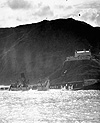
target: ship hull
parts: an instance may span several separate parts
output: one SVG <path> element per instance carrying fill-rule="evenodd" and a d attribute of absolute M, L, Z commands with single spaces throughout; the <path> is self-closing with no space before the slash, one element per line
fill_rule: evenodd
<path fill-rule="evenodd" d="M 13 91 L 26 91 L 31 89 L 28 87 L 22 87 L 20 88 L 11 88 L 8 90 Z"/>
<path fill-rule="evenodd" d="M 100 82 L 97 82 L 97 83 L 90 85 L 82 87 L 81 90 L 100 90 Z"/>
<path fill-rule="evenodd" d="M 52 89 L 56 89 L 69 90 L 100 90 L 100 81 L 96 79 L 86 79 L 88 80 L 79 81 L 75 81 L 63 83 L 58 83 L 57 85 L 57 83 L 53 85 L 50 85 L 51 90 Z"/>

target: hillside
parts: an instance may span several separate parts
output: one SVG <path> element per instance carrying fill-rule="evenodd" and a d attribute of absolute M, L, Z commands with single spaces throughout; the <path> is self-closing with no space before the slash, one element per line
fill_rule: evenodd
<path fill-rule="evenodd" d="M 55 84 L 60 84 L 61 82 L 63 83 L 74 82 L 72 81 L 78 82 L 82 82 L 83 80 L 92 79 L 100 79 L 100 65 L 97 61 L 96 63 L 96 59 L 90 59 L 92 60 L 83 59 L 85 60 L 81 60 L 65 61 L 61 68 L 59 69 L 52 74 L 51 73 L 50 79 L 52 84 L 57 83 Z"/>
<path fill-rule="evenodd" d="M 66 57 L 75 55 L 74 54 L 75 50 L 91 49 L 92 54 L 98 54 L 100 50 L 100 44 L 99 42 L 100 38 L 99 29 L 91 26 L 83 22 L 80 22 L 75 20 L 71 18 L 67 19 L 61 19 L 49 21 L 43 21 L 35 24 L 31 24 L 19 26 L 14 28 L 1 28 L 0 31 L 0 84 L 11 84 L 10 80 L 13 82 L 20 78 L 20 72 L 24 72 L 28 80 L 29 79 L 30 80 L 30 84 L 37 83 L 37 82 L 40 78 L 43 79 L 46 77 L 51 76 L 51 74 L 58 70 L 62 65 Z M 75 73 L 75 74 L 81 71 L 86 72 L 85 68 L 81 66 L 84 66 L 84 64 L 89 64 L 90 62 L 94 65 L 91 60 L 87 63 L 87 61 L 79 61 L 75 63 L 66 63 L 66 65 L 64 65 L 63 69 L 68 69 L 69 73 L 69 76 Z M 72 80 L 79 78 L 81 78 L 79 74 L 78 76 L 79 77 L 73 76 Z M 98 72 L 96 69 L 95 73 L 97 76 Z M 95 63 L 95 67 L 97 66 L 98 68 L 98 64 Z M 69 80 L 70 77 L 64 77 Z M 75 69 L 76 67 L 80 68 L 82 69 Z M 85 73 L 82 77 L 86 76 L 86 74 Z"/>

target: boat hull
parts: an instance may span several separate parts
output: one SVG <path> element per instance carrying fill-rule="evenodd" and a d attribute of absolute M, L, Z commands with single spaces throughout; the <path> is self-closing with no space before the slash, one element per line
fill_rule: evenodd
<path fill-rule="evenodd" d="M 28 87 L 21 87 L 19 88 L 10 88 L 10 91 L 26 91 L 31 89 Z"/>

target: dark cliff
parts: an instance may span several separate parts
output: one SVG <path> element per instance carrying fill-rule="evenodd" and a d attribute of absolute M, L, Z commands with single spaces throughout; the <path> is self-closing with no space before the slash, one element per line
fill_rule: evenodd
<path fill-rule="evenodd" d="M 1 28 L 0 31 L 0 84 L 10 84 L 10 80 L 15 81 L 19 78 L 21 72 L 24 72 L 26 76 L 30 81 L 31 84 L 37 82 L 39 78 L 44 79 L 44 78 L 49 76 L 53 73 L 59 68 L 61 67 L 66 57 L 74 55 L 75 50 L 91 49 L 91 50 L 93 54 L 97 54 L 99 53 L 100 45 L 99 41 L 100 39 L 100 30 L 89 25 L 83 22 L 76 21 L 70 18 L 71 19 L 61 19 L 49 21 L 44 21 L 34 24 L 24 25 L 13 28 Z M 68 67 L 70 66 L 69 64 Z"/>

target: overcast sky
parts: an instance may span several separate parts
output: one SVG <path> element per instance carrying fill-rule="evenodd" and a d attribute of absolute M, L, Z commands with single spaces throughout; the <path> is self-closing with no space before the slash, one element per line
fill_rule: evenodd
<path fill-rule="evenodd" d="M 0 0 L 0 27 L 14 27 L 19 25 L 32 23 L 36 23 L 45 19 L 50 20 L 52 20 L 60 18 L 67 18 L 72 17 L 75 19 L 81 20 L 86 22 L 92 25 L 93 26 L 100 26 L 100 0 Z"/>

